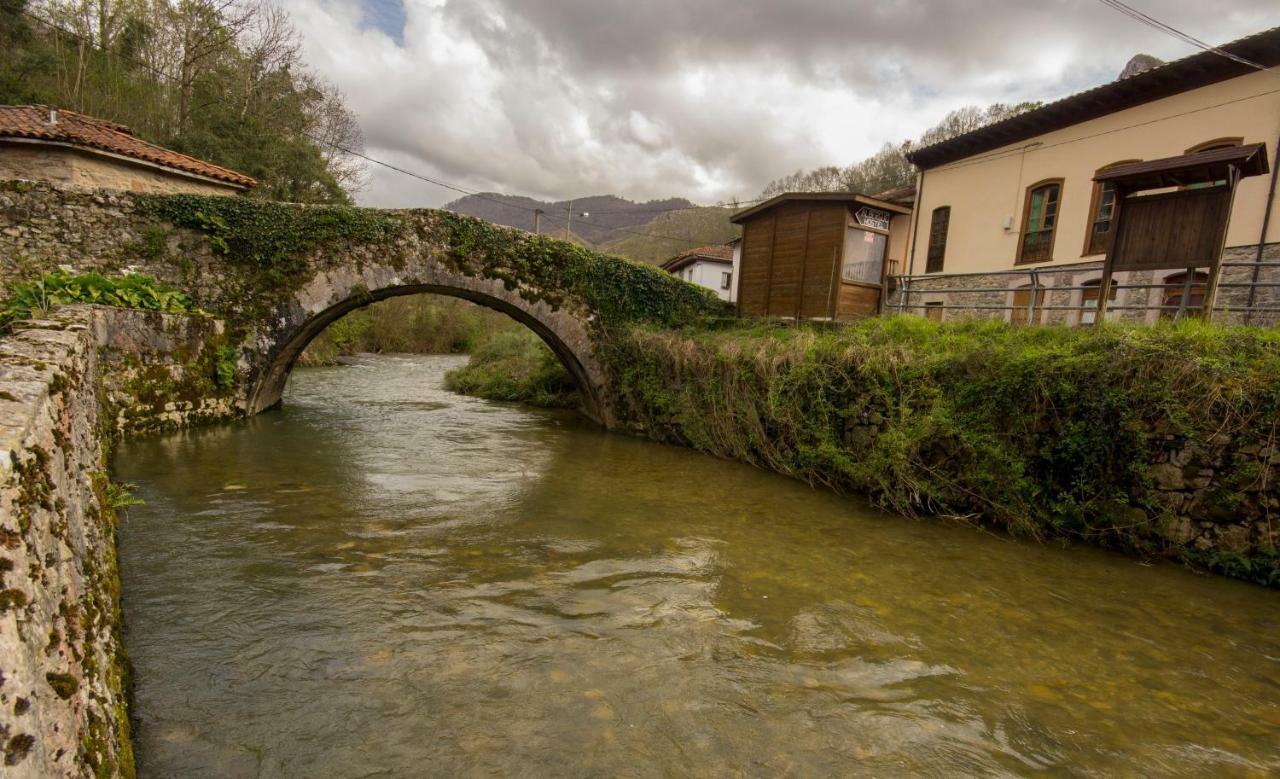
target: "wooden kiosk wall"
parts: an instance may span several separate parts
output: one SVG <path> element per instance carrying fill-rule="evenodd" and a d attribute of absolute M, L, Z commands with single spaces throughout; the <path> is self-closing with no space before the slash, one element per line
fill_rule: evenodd
<path fill-rule="evenodd" d="M 740 271 L 739 312 L 743 317 L 832 318 L 836 314 L 844 242 L 849 210 L 844 203 L 790 202 L 752 216 L 743 223 L 743 245 Z"/>

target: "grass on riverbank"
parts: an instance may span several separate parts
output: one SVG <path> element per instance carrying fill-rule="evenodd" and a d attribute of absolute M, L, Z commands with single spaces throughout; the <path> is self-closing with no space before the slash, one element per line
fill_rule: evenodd
<path fill-rule="evenodd" d="M 483 398 L 547 408 L 574 408 L 581 402 L 572 377 L 545 344 L 526 327 L 500 313 L 460 300 L 436 296 L 407 296 L 381 301 L 343 317 L 320 334 L 305 350 L 299 364 L 310 366 L 335 364 L 339 356 L 364 353 L 471 354 L 469 364 L 448 374 L 445 385 L 452 391 Z"/>
<path fill-rule="evenodd" d="M 573 408 L 580 405 L 580 397 L 573 379 L 551 350 L 531 331 L 522 329 L 497 333 L 473 351 L 468 365 L 447 373 L 445 380 L 446 388 L 452 391 L 497 401 L 514 402 L 545 408 Z"/>
<path fill-rule="evenodd" d="M 637 327 L 614 334 L 602 355 L 621 415 L 656 438 L 785 473 L 814 484 L 868 495 L 891 510 L 910 515 L 947 515 L 979 521 L 1038 539 L 1076 539 L 1141 555 L 1172 556 L 1273 586 L 1280 584 L 1280 555 L 1267 535 L 1280 527 L 1272 457 L 1280 463 L 1280 332 L 1266 329 L 1218 327 L 1192 322 L 1146 328 L 1013 328 L 990 321 L 939 325 L 916 317 L 876 319 L 837 329 L 748 325 L 674 331 Z M 1199 535 L 1201 521 L 1243 528 L 1211 550 L 1201 550 L 1185 535 Z M 1155 482 L 1154 467 L 1172 462 L 1176 474 L 1189 474 L 1185 490 Z M 1214 485 L 1196 490 L 1192 483 L 1211 470 Z"/>

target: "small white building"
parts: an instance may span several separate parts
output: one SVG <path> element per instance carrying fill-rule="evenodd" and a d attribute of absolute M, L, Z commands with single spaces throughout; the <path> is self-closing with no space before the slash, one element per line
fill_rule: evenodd
<path fill-rule="evenodd" d="M 662 269 L 680 278 L 711 290 L 723 300 L 732 301 L 734 297 L 733 248 L 728 245 L 700 247 L 673 257 L 662 264 Z"/>

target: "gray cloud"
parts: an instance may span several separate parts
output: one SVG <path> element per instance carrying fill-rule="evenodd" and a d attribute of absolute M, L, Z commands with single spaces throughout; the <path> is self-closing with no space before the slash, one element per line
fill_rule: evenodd
<path fill-rule="evenodd" d="M 1055 97 L 1114 78 L 1129 56 L 1141 50 L 1169 60 L 1192 52 L 1186 45 L 1119 15 L 1094 0 L 1031 3 L 1024 0 L 774 0 L 402 0 L 365 0 L 362 6 L 327 0 L 285 0 L 306 40 L 307 59 L 343 89 L 360 117 L 371 156 L 472 188 L 555 198 L 611 192 L 638 199 L 679 195 L 702 201 L 752 197 L 772 178 L 819 164 L 847 164 L 874 152 L 882 143 L 913 137 L 959 105 Z M 1232 0 L 1207 9 L 1200 1 L 1167 0 L 1145 10 L 1210 42 L 1221 42 L 1277 24 L 1273 0 Z M 388 171 L 374 169 L 362 199 L 377 205 L 438 205 L 455 195 Z M 403 8 L 403 29 L 367 21 L 388 6 Z"/>

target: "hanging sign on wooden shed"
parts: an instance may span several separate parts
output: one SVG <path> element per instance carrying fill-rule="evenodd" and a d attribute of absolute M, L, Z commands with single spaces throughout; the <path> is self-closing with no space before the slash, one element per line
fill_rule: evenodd
<path fill-rule="evenodd" d="M 857 221 L 861 226 L 884 231 L 888 231 L 890 227 L 891 213 L 870 207 L 863 206 L 854 214 Z"/>

